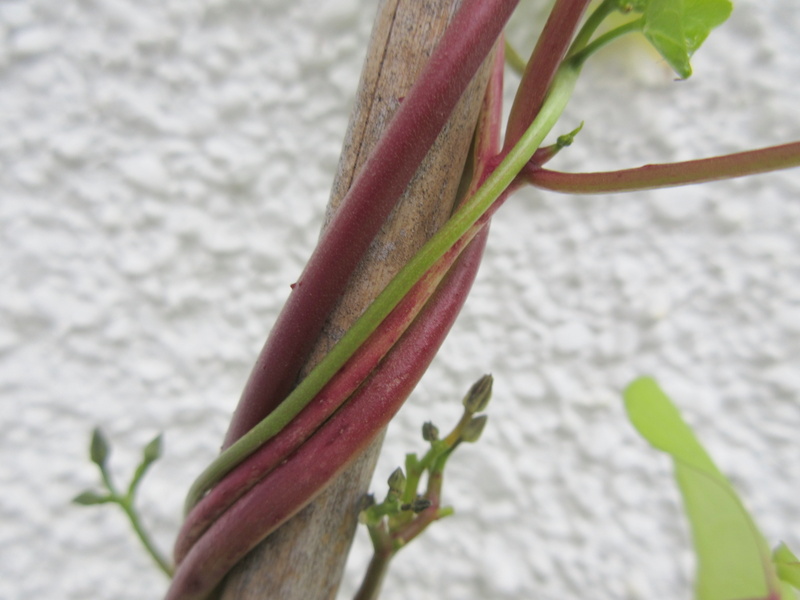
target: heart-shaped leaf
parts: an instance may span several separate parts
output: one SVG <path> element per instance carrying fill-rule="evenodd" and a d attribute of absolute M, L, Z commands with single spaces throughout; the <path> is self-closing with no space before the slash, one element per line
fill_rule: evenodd
<path fill-rule="evenodd" d="M 684 79 L 689 77 L 692 72 L 690 58 L 706 39 L 711 30 L 723 23 L 730 15 L 732 8 L 730 0 L 648 0 L 644 8 L 644 22 L 642 32 L 679 76 Z"/>

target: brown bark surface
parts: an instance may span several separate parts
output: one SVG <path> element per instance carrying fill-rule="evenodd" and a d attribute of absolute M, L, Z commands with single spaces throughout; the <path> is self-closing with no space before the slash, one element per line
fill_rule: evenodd
<path fill-rule="evenodd" d="M 220 591 L 224 600 L 253 600 L 257 599 L 308 600 L 335 598 L 356 524 L 359 502 L 369 484 L 383 437 L 381 434 L 368 451 L 307 506 L 254 549 L 227 577 Z M 489 60 L 476 76 L 408 188 L 360 264 L 337 308 L 333 311 L 303 373 L 307 373 L 335 343 L 414 253 L 430 238 L 451 213 L 489 73 Z M 327 224 L 372 148 L 435 47 L 460 0 L 383 0 L 380 4 L 328 208 Z"/>

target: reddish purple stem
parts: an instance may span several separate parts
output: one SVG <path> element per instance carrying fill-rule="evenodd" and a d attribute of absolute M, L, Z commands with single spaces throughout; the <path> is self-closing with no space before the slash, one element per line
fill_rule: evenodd
<path fill-rule="evenodd" d="M 202 600 L 212 592 L 231 567 L 273 530 L 303 507 L 349 464 L 353 457 L 358 456 L 388 423 L 413 389 L 439 348 L 462 306 L 474 279 L 485 244 L 488 227 L 484 226 L 473 243 L 464 250 L 459 260 L 424 309 L 380 365 L 351 398 L 317 432 L 217 519 L 195 543 L 177 569 L 165 600 Z"/>
<path fill-rule="evenodd" d="M 215 487 L 188 516 L 176 547 L 176 556 L 179 566 L 168 598 L 186 600 L 203 597 L 241 556 L 308 502 L 338 473 L 374 439 L 398 409 L 428 366 L 464 301 L 477 271 L 488 231 L 489 215 L 485 215 L 420 281 L 370 339 L 304 411 L 284 430 Z M 483 179 L 487 160 L 498 148 L 502 84 L 502 51 L 498 53 L 484 103 L 476 141 L 476 178 Z M 455 264 L 430 298 L 431 291 L 457 259 Z"/>
<path fill-rule="evenodd" d="M 464 0 L 419 78 L 406 97 L 354 182 L 293 289 L 256 363 L 231 422 L 223 447 L 227 447 L 270 413 L 285 397 L 295 384 L 299 372 L 331 311 L 358 263 L 435 140 L 470 81 L 489 52 L 519 0 Z"/>
<path fill-rule="evenodd" d="M 311 500 L 350 464 L 388 423 L 424 373 L 461 308 L 475 276 L 488 233 L 488 221 L 510 193 L 509 189 L 403 300 L 368 341 L 293 422 L 228 475 L 195 507 L 184 525 L 176 547 L 177 569 L 166 600 L 201 600 L 208 597 L 236 562 Z M 268 414 L 288 394 L 327 317 L 368 246 L 408 184 L 514 8 L 517 0 L 465 0 L 421 75 L 370 156 L 324 234 L 290 296 L 258 360 L 233 419 L 225 441 L 227 447 Z M 540 151 L 510 188 L 514 188 L 525 182 L 556 191 L 595 193 L 680 185 L 797 166 L 800 161 L 800 143 L 713 158 L 604 173 L 567 174 L 542 169 L 539 165 L 552 156 L 552 148 Z M 557 0 L 525 73 L 509 119 L 505 149 L 511 147 L 535 118 L 589 0 Z M 500 84 L 496 63 L 479 131 L 474 185 L 483 180 L 496 163 Z M 459 255 L 457 261 L 428 301 L 429 294 Z"/>
<path fill-rule="evenodd" d="M 663 164 L 647 165 L 636 168 L 605 172 L 581 173 L 567 173 L 548 170 L 529 165 L 521 172 L 521 178 L 534 186 L 558 192 L 584 194 L 611 193 L 687 185 L 756 174 L 800 166 L 800 141 L 787 144 L 703 159 Z"/>
<path fill-rule="evenodd" d="M 507 126 L 504 147 L 506 151 L 515 145 L 532 122 L 540 110 L 556 72 L 570 46 L 575 30 L 591 0 L 557 0 L 550 14 L 527 65 L 513 102 Z"/>
<path fill-rule="evenodd" d="M 175 560 L 180 563 L 194 544 L 215 519 L 273 470 L 312 435 L 335 411 L 341 407 L 380 364 L 421 311 L 479 228 L 477 228 L 454 245 L 406 295 L 369 339 L 317 395 L 278 435 L 268 441 L 240 464 L 210 491 L 187 516 L 176 543 Z M 427 367 L 425 363 L 418 366 L 421 375 Z"/>

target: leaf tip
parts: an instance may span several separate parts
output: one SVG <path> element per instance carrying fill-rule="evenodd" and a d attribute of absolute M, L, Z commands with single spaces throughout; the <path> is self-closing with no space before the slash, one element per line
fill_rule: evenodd
<path fill-rule="evenodd" d="M 662 393 L 657 381 L 652 376 L 640 376 L 631 382 L 625 389 L 623 394 L 626 404 L 634 401 L 652 396 L 653 394 Z"/>

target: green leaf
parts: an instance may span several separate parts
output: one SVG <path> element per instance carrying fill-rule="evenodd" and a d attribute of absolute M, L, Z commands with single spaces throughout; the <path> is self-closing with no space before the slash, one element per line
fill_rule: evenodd
<path fill-rule="evenodd" d="M 696 587 L 696 600 L 774 599 L 791 597 L 782 595 L 776 573 L 771 563 L 769 548 L 735 491 L 713 462 L 671 401 L 652 378 L 639 378 L 625 390 L 624 399 L 630 420 L 642 436 L 655 447 L 671 455 L 675 465 L 675 475 L 682 493 L 686 512 L 691 526 L 698 564 Z"/>
<path fill-rule="evenodd" d="M 92 436 L 90 444 L 90 459 L 102 469 L 104 468 L 107 459 L 110 452 L 110 448 L 108 443 L 102 432 L 99 428 L 95 428 L 92 433 Z"/>
<path fill-rule="evenodd" d="M 649 0 L 643 8 L 644 18 L 643 33 L 667 62 L 682 79 L 688 78 L 692 73 L 690 58 L 706 39 L 712 29 L 722 24 L 730 15 L 732 8 L 730 0 Z M 640 7 L 642 3 L 638 2 L 635 6 Z"/>
<path fill-rule="evenodd" d="M 91 490 L 88 490 L 81 493 L 72 499 L 72 503 L 85 506 L 95 505 L 113 502 L 114 500 L 110 495 L 104 494 L 100 494 Z"/>
<path fill-rule="evenodd" d="M 776 566 L 778 577 L 783 581 L 800 590 L 800 560 L 790 550 L 785 543 L 781 543 L 773 553 L 773 561 Z"/>

